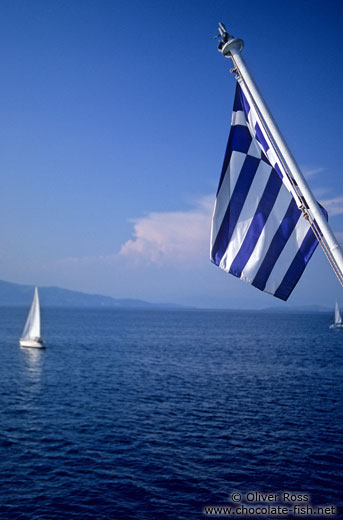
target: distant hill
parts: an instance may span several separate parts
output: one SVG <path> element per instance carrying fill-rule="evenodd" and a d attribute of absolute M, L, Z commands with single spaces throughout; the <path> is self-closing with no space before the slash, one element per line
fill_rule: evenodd
<path fill-rule="evenodd" d="M 118 299 L 103 295 L 91 294 L 54 287 L 39 287 L 39 295 L 42 306 L 61 307 L 98 307 L 136 309 L 174 309 L 189 309 L 192 307 L 185 307 L 180 305 L 172 304 L 153 303 L 137 299 Z M 34 286 L 14 283 L 0 280 L 0 306 L 29 306 L 32 301 L 34 290 Z M 333 308 L 331 309 L 318 305 L 309 305 L 305 306 L 287 307 L 287 311 L 283 306 L 268 307 L 255 312 L 277 312 L 287 313 L 292 312 L 296 313 L 317 312 L 333 312 Z"/>
<path fill-rule="evenodd" d="M 131 308 L 176 308 L 179 306 L 172 304 L 153 304 L 142 300 L 134 299 L 117 299 L 107 296 L 90 294 L 54 287 L 39 287 L 39 293 L 40 301 L 43 306 L 84 307 L 94 307 Z M 3 281 L 0 280 L 0 305 L 8 306 L 23 305 L 30 305 L 33 297 L 34 286 L 30 285 L 25 285 Z"/>
<path fill-rule="evenodd" d="M 331 309 L 327 307 L 319 305 L 314 304 L 312 305 L 306 305 L 302 306 L 288 307 L 286 311 L 284 307 L 279 306 L 266 308 L 262 309 L 261 312 L 277 312 L 275 313 L 281 312 L 286 313 L 284 312 L 291 313 L 302 313 L 325 312 L 333 312 L 333 308 Z"/>

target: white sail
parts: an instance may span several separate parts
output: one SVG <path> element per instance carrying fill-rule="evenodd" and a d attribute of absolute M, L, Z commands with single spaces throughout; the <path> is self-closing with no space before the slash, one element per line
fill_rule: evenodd
<path fill-rule="evenodd" d="M 32 303 L 26 322 L 24 328 L 22 335 L 22 340 L 33 340 L 39 338 L 41 333 L 40 313 L 40 309 L 38 291 L 37 287 L 35 287 L 34 297 Z"/>
<path fill-rule="evenodd" d="M 336 301 L 335 310 L 335 325 L 339 325 L 342 324 L 342 318 L 339 309 L 338 303 Z"/>

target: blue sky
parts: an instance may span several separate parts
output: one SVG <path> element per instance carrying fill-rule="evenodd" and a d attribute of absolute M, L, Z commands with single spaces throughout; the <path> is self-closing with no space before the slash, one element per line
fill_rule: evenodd
<path fill-rule="evenodd" d="M 222 272 L 209 262 L 210 218 L 230 125 L 235 81 L 229 70 L 232 64 L 217 52 L 214 37 L 219 20 L 246 43 L 243 55 L 287 141 L 318 200 L 328 207 L 332 230 L 343 243 L 342 118 L 342 45 L 343 11 L 341 1 L 291 0 L 230 2 L 226 0 L 198 1 L 32 0 L 2 0 L 0 8 L 1 119 L 0 132 L 0 169 L 2 181 L 0 216 L 0 279 L 21 283 L 51 285 L 113 296 L 204 306 L 255 308 L 277 305 L 321 304 L 332 306 L 337 297 L 343 299 L 342 291 L 319 247 L 288 302 L 284 303 Z"/>

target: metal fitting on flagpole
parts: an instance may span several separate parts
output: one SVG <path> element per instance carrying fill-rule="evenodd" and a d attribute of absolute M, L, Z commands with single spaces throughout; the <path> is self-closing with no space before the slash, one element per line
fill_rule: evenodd
<path fill-rule="evenodd" d="M 244 43 L 242 39 L 236 38 L 228 33 L 224 24 L 219 22 L 219 34 L 214 38 L 221 38 L 218 47 L 218 51 L 222 53 L 226 57 L 231 57 L 232 52 L 241 52 L 244 46 Z"/>

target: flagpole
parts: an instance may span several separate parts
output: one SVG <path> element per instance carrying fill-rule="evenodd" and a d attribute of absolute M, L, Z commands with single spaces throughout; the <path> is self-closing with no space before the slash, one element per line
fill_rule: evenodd
<path fill-rule="evenodd" d="M 235 66 L 234 71 L 237 73 L 238 81 L 243 81 L 269 130 L 272 138 L 277 147 L 276 152 L 281 154 L 285 164 L 296 183 L 296 188 L 300 189 L 299 199 L 304 203 L 299 207 L 303 212 L 305 217 L 312 221 L 316 236 L 321 241 L 321 233 L 326 243 L 326 244 L 321 243 L 325 253 L 341 284 L 343 285 L 343 254 L 337 240 L 323 214 L 290 150 L 277 125 L 245 63 L 241 53 L 244 43 L 241 39 L 235 38 L 228 33 L 224 25 L 219 23 L 219 35 L 221 39 L 218 50 L 226 57 L 231 58 Z M 307 213 L 309 208 L 311 214 Z M 319 231 L 315 232 L 318 226 Z"/>

